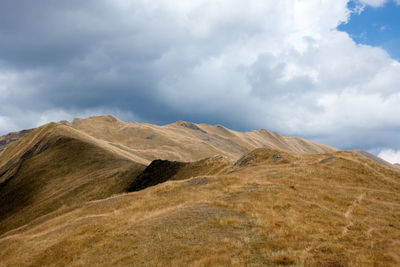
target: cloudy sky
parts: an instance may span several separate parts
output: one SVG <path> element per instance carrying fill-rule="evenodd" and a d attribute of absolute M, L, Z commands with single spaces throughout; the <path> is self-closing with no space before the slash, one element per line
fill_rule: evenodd
<path fill-rule="evenodd" d="M 20 129 L 33 127 L 47 122 L 106 113 L 112 114 L 124 120 L 164 124 L 179 120 L 222 124 L 237 131 L 264 128 L 285 135 L 301 136 L 343 149 L 361 148 L 382 156 L 391 161 L 400 161 L 400 30 L 397 21 L 400 14 L 400 0 L 279 0 L 193 0 L 189 1 L 173 0 L 71 0 L 67 1 L 45 0 L 1 0 L 0 5 L 0 134 Z"/>

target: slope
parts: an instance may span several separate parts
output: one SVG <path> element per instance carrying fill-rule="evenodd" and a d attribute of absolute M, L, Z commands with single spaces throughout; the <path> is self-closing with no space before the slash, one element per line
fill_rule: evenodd
<path fill-rule="evenodd" d="M 386 161 L 381 158 L 374 155 L 366 151 L 361 150 L 357 149 L 352 150 L 352 151 L 358 154 L 374 161 L 379 164 L 383 165 L 387 167 L 397 169 L 396 164 L 391 164 L 391 163 Z"/>
<path fill-rule="evenodd" d="M 153 186 L 171 180 L 180 180 L 203 175 L 214 175 L 223 172 L 232 163 L 226 159 L 220 156 L 208 158 L 195 162 L 180 162 L 164 160 L 155 160 L 139 175 L 135 179 L 128 189 L 130 192 L 143 190 L 148 187 Z M 198 181 L 202 181 L 201 177 Z"/>
<path fill-rule="evenodd" d="M 39 217 L 61 208 L 68 209 L 80 205 L 89 200 L 105 198 L 118 193 L 124 192 L 144 166 L 135 162 L 123 152 L 116 151 L 115 148 L 109 149 L 104 144 L 69 127 L 55 123 L 51 123 L 35 130 L 11 145 L 0 155 L 0 233 L 19 227 Z"/>
<path fill-rule="evenodd" d="M 34 130 L 35 129 L 27 129 L 29 130 L 24 130 L 16 132 L 12 132 L 0 137 L 0 152 L 4 150 L 8 145 L 20 139 L 24 136 L 30 132 Z"/>
<path fill-rule="evenodd" d="M 243 133 L 232 131 L 221 126 L 199 125 L 181 121 L 170 125 L 160 126 L 136 123 L 125 123 L 109 115 L 74 120 L 71 124 L 65 120 L 59 123 L 51 123 L 35 129 L 7 135 L 2 139 L 6 148 L 0 155 L 0 233 L 22 226 L 30 221 L 58 210 L 63 207 L 67 209 L 81 205 L 85 201 L 104 198 L 127 190 L 129 186 L 134 190 L 132 183 L 137 175 L 154 159 L 194 161 L 217 155 L 224 155 L 214 168 L 222 168 L 238 158 L 246 151 L 254 147 L 264 146 L 277 147 L 297 153 L 316 151 L 333 151 L 334 149 L 327 146 L 300 139 L 283 137 L 265 130 Z M 174 179 L 184 176 L 191 171 L 191 175 L 202 172 L 210 168 L 211 159 L 185 165 Z M 137 182 L 147 187 L 148 183 L 142 179 L 147 177 L 143 174 Z M 155 168 L 158 173 L 162 172 L 159 168 Z M 159 182 L 165 181 L 160 178 Z"/>
<path fill-rule="evenodd" d="M 332 152 L 337 149 L 326 145 L 318 144 L 308 140 L 292 137 L 283 137 L 273 132 L 262 130 L 247 132 L 239 132 L 231 130 L 219 125 L 196 124 L 188 122 L 179 121 L 169 125 L 159 126 L 145 123 L 123 122 L 112 116 L 108 115 L 96 116 L 85 119 L 76 119 L 71 123 L 64 122 L 76 129 L 86 133 L 98 139 L 106 141 L 115 146 L 144 159 L 147 160 L 147 164 L 156 159 L 160 159 L 176 161 L 196 161 L 205 158 L 220 155 L 232 160 L 236 160 L 241 157 L 244 153 L 250 150 L 261 147 L 265 147 L 278 149 L 297 154 Z"/>
<path fill-rule="evenodd" d="M 331 266 L 399 266 L 400 259 L 400 172 L 378 164 L 355 153 L 342 151 L 322 154 L 297 155 L 273 149 L 257 149 L 246 154 L 236 162 L 211 174 L 192 177 L 190 167 L 186 167 L 187 179 L 181 176 L 175 181 L 177 170 L 169 174 L 173 179 L 140 191 L 89 202 L 74 210 L 38 223 L 29 224 L 22 228 L 0 236 L 0 257 L 5 265 L 67 265 L 71 266 L 94 265 L 107 265 L 124 266 L 128 265 L 221 266 L 243 265 L 264 266 L 284 265 Z M 183 163 L 179 166 L 191 166 Z"/>

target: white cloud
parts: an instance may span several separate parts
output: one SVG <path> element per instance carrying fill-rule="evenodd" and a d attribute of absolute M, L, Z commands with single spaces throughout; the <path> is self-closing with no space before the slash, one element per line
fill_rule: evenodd
<path fill-rule="evenodd" d="M 389 0 L 360 0 L 358 1 L 364 4 L 369 5 L 373 7 L 381 7 Z M 400 0 L 395 0 L 398 1 Z"/>
<path fill-rule="evenodd" d="M 5 92 L 0 98 L 0 113 L 19 127 L 55 120 L 68 119 L 75 115 L 117 111 L 132 114 L 153 122 L 167 122 L 180 119 L 221 123 L 234 128 L 265 128 L 285 134 L 305 136 L 343 148 L 357 147 L 367 149 L 386 147 L 400 148 L 400 138 L 396 130 L 400 128 L 400 121 L 394 116 L 400 112 L 400 64 L 380 48 L 356 44 L 349 35 L 336 29 L 338 25 L 348 20 L 351 13 L 347 6 L 349 0 L 283 0 L 279 1 L 253 0 L 204 0 L 182 1 L 174 0 L 134 1 L 120 0 L 111 2 L 105 1 L 69 2 L 68 7 L 59 7 L 49 10 L 55 2 L 21 15 L 20 23 L 29 22 L 28 25 L 18 25 L 15 33 L 0 41 L 0 58 L 3 62 L 0 72 L 0 93 Z M 377 7 L 385 1 L 361 1 Z M 75 20 L 80 27 L 65 27 Z M 30 9 L 17 7 L 18 12 Z M 0 18 L 7 17 L 7 13 L 1 14 L 0 7 Z M 15 22 L 15 13 L 11 16 L 10 21 Z M 134 115 L 122 115 L 128 118 Z"/>
<path fill-rule="evenodd" d="M 7 133 L 5 132 L 10 132 L 17 129 L 17 126 L 13 123 L 12 119 L 5 116 L 0 116 L 0 132 Z"/>
<path fill-rule="evenodd" d="M 391 149 L 384 149 L 386 150 L 382 150 L 379 154 L 379 158 L 380 157 L 385 160 L 394 164 L 395 163 L 400 163 L 400 150 L 396 151 Z"/>

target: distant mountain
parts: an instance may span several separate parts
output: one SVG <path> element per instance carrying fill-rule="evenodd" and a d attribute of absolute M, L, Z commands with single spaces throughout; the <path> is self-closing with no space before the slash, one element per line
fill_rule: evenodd
<path fill-rule="evenodd" d="M 114 146 L 126 151 L 141 158 L 143 163 L 147 164 L 156 159 L 176 160 L 185 161 L 195 161 L 206 157 L 210 157 L 218 155 L 224 156 L 232 160 L 236 160 L 249 150 L 261 147 L 274 148 L 296 154 L 331 152 L 336 151 L 335 148 L 310 141 L 301 138 L 281 136 L 276 133 L 265 130 L 256 130 L 249 132 L 239 132 L 228 129 L 220 125 L 196 124 L 189 122 L 179 121 L 173 124 L 160 126 L 152 124 L 129 122 L 130 123 L 123 122 L 112 116 L 107 115 L 105 116 L 97 116 L 86 119 L 75 119 L 72 123 L 68 123 L 71 127 L 98 139 L 103 140 Z"/>
<path fill-rule="evenodd" d="M 384 160 L 383 159 L 363 150 L 356 149 L 352 151 L 354 152 L 365 157 L 374 161 L 380 164 L 390 168 L 394 168 L 396 169 L 399 167 L 395 165 L 397 164 L 391 164 L 391 163 Z"/>
<path fill-rule="evenodd" d="M 23 131 L 9 133 L 5 135 L 0 137 L 0 152 L 5 149 L 8 145 L 18 140 L 30 132 L 34 130 L 35 129 L 29 129 L 27 130 L 21 130 Z"/>
<path fill-rule="evenodd" d="M 115 266 L 139 265 L 184 266 L 280 266 L 284 265 L 329 266 L 399 266 L 400 259 L 400 169 L 364 151 L 338 151 L 332 147 L 296 137 L 286 137 L 264 130 L 237 132 L 218 125 L 196 124 L 182 121 L 162 126 L 139 123 L 125 123 L 112 116 L 106 115 L 74 120 L 70 122 L 51 123 L 22 134 L 14 134 L 0 155 L 0 266 Z"/>
<path fill-rule="evenodd" d="M 51 123 L 35 129 L 9 134 L 1 138 L 9 145 L 0 156 L 0 233 L 19 227 L 34 219 L 52 212 L 62 207 L 70 207 L 79 205 L 86 201 L 104 198 L 127 191 L 138 174 L 152 161 L 158 159 L 188 161 L 200 160 L 208 157 L 221 156 L 225 157 L 227 162 L 233 162 L 248 150 L 258 147 L 266 147 L 277 148 L 295 153 L 307 153 L 331 151 L 336 149 L 306 140 L 292 137 L 282 137 L 275 133 L 262 130 L 243 133 L 230 130 L 221 126 L 212 126 L 204 124 L 196 124 L 182 121 L 169 125 L 161 126 L 137 123 L 125 123 L 110 115 L 92 117 L 85 119 L 76 119 L 71 123 L 65 121 L 58 123 Z"/>

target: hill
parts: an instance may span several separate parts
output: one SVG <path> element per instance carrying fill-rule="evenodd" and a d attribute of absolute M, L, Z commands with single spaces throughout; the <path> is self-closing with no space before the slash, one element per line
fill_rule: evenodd
<path fill-rule="evenodd" d="M 89 200 L 105 198 L 118 193 L 124 192 L 139 172 L 144 169 L 144 165 L 136 163 L 122 153 L 107 148 L 107 146 L 66 126 L 53 123 L 36 129 L 18 141 L 10 145 L 0 156 L 0 233 L 19 227 L 39 217 L 57 210 L 63 207 L 70 208 Z"/>
<path fill-rule="evenodd" d="M 256 148 L 263 147 L 273 148 L 297 154 L 331 152 L 336 151 L 335 148 L 300 138 L 280 136 L 276 133 L 265 130 L 257 130 L 249 132 L 239 132 L 231 130 L 219 125 L 196 124 L 188 122 L 181 121 L 168 125 L 159 126 L 145 123 L 123 122 L 112 116 L 108 115 L 104 116 L 96 116 L 85 119 L 76 119 L 68 125 L 74 128 L 98 139 L 104 140 L 115 146 L 134 154 L 146 160 L 148 165 L 152 160 L 159 159 L 181 161 L 196 161 L 205 158 L 220 155 L 235 161 L 248 151 Z"/>
<path fill-rule="evenodd" d="M 251 148 L 259 146 L 277 147 L 296 153 L 319 151 L 333 151 L 333 148 L 302 139 L 285 137 L 264 130 L 242 133 L 229 130 L 221 126 L 200 125 L 184 122 L 178 122 L 170 125 L 160 126 L 136 123 L 125 123 L 109 115 L 80 119 L 76 119 L 71 123 L 64 121 L 57 123 L 51 123 L 35 129 L 5 135 L 2 139 L 8 144 L 0 155 L 0 234 L 19 227 L 33 220 L 63 208 L 68 210 L 90 200 L 100 199 L 127 191 L 136 178 L 151 161 L 157 159 L 172 160 L 197 161 L 209 157 L 224 157 L 224 166 L 235 160 Z M 190 167 L 190 172 L 194 175 L 194 169 Z M 210 168 L 210 164 L 203 168 Z M 159 169 L 158 173 L 164 172 Z"/>
<path fill-rule="evenodd" d="M 381 158 L 374 155 L 368 152 L 362 150 L 356 149 L 355 149 L 352 151 L 358 154 L 374 161 L 379 164 L 383 165 L 390 168 L 398 169 L 398 168 L 397 164 L 393 164 L 382 159 Z"/>
<path fill-rule="evenodd" d="M 48 219 L 30 223 L 19 229 L 3 234 L 0 238 L 0 256 L 4 264 L 59 265 L 160 265 L 197 266 L 220 265 L 256 265 L 359 266 L 397 266 L 400 262 L 400 173 L 365 158 L 353 152 L 336 152 L 324 154 L 292 155 L 279 150 L 259 149 L 251 152 L 238 161 L 212 174 L 194 176 L 190 175 L 190 167 L 186 167 L 187 177 L 173 178 L 186 163 L 178 164 L 180 168 L 164 178 L 166 182 L 135 192 L 87 202 L 79 207 Z"/>
<path fill-rule="evenodd" d="M 110 266 L 142 265 L 211 266 L 283 266 L 399 266 L 400 260 L 400 171 L 376 158 L 359 151 L 338 151 L 333 148 L 295 137 L 285 137 L 263 130 L 240 133 L 218 126 L 180 122 L 163 126 L 123 122 L 111 116 L 99 116 L 86 119 L 77 119 L 72 122 L 51 123 L 35 129 L 7 146 L 0 156 L 0 266 Z"/>
<path fill-rule="evenodd" d="M 9 133 L 5 135 L 0 137 L 0 153 L 10 144 L 18 140 L 30 132 L 34 130 L 33 129 L 30 129 L 26 130 L 21 130 L 23 131 Z"/>

